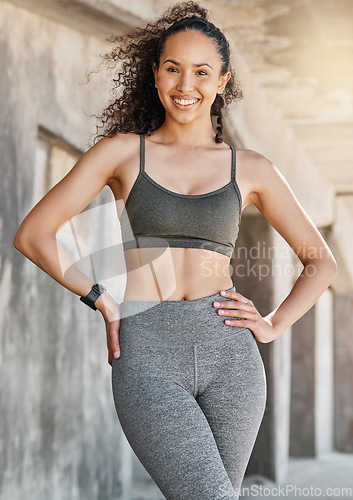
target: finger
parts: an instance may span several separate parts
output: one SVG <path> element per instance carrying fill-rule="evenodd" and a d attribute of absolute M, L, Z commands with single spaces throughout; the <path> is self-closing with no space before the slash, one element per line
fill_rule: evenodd
<path fill-rule="evenodd" d="M 252 329 L 250 328 L 254 327 L 254 323 L 252 320 L 244 319 L 225 319 L 224 322 L 225 324 L 233 326 L 238 326 L 247 328 Z"/>
<path fill-rule="evenodd" d="M 245 303 L 235 300 L 228 300 L 230 301 L 220 302 L 215 302 L 213 303 L 214 307 L 219 308 L 221 308 L 219 310 L 223 309 L 223 308 L 235 310 L 245 311 L 249 312 L 253 311 L 253 306 L 247 303 Z"/>
<path fill-rule="evenodd" d="M 117 358 L 120 356 L 119 334 L 119 322 L 115 322 L 115 323 L 111 325 L 110 332 L 110 348 L 112 352 L 114 357 Z"/>
<path fill-rule="evenodd" d="M 255 312 L 243 309 L 234 309 L 228 310 L 218 309 L 217 311 L 219 315 L 224 316 L 239 317 L 243 319 L 251 320 L 255 320 L 257 316 Z"/>
<path fill-rule="evenodd" d="M 225 308 L 223 307 L 230 308 L 230 309 L 239 307 L 239 301 L 235 300 L 226 300 L 228 301 L 221 302 L 215 301 L 217 302 L 213 302 L 213 306 L 216 308 L 220 307 Z"/>
<path fill-rule="evenodd" d="M 230 291 L 221 291 L 220 294 L 221 296 L 226 297 L 232 298 L 241 302 L 247 303 L 251 301 L 238 292 Z"/>
<path fill-rule="evenodd" d="M 238 309 L 234 309 L 228 310 L 218 309 L 218 314 L 222 316 L 243 317 L 242 318 L 245 316 L 245 311 L 242 311 Z"/>

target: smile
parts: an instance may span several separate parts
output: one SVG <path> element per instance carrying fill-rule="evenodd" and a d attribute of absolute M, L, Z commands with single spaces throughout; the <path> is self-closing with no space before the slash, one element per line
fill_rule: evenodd
<path fill-rule="evenodd" d="M 175 105 L 180 109 L 189 109 L 193 107 L 198 103 L 200 99 L 194 99 L 196 98 L 190 99 L 184 99 L 173 97 L 172 98 L 172 99 Z"/>

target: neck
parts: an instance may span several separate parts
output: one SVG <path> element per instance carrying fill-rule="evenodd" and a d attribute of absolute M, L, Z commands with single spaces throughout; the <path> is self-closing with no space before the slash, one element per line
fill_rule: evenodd
<path fill-rule="evenodd" d="M 205 122 L 205 119 L 201 122 L 195 120 L 190 123 L 181 124 L 167 118 L 165 120 L 159 129 L 155 132 L 156 138 L 158 134 L 160 141 L 166 144 L 173 144 L 183 146 L 203 146 L 213 144 L 217 147 L 217 144 L 214 139 L 215 135 L 215 131 L 213 130 L 211 120 Z"/>

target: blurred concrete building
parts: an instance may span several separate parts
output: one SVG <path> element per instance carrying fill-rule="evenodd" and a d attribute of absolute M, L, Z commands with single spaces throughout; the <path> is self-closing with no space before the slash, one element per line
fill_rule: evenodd
<path fill-rule="evenodd" d="M 137 497 L 133 488 L 148 476 L 130 448 L 120 428 L 113 402 L 103 320 L 13 248 L 13 237 L 21 221 L 42 196 L 65 175 L 88 147 L 95 131 L 94 113 L 99 113 L 110 99 L 110 78 L 99 64 L 99 54 L 106 49 L 104 38 L 156 17 L 173 2 L 162 0 L 17 0 L 0 2 L 0 56 L 2 64 L 0 79 L 0 158 L 1 162 L 0 231 L 1 236 L 0 279 L 1 376 L 0 381 L 0 500 L 76 500 L 149 499 L 147 489 Z M 268 399 L 265 415 L 246 475 L 257 474 L 278 482 L 285 482 L 291 457 L 319 457 L 333 450 L 353 454 L 353 230 L 353 3 L 346 0 L 204 0 L 203 4 L 211 9 L 213 21 L 223 28 L 232 44 L 233 60 L 245 97 L 230 108 L 224 140 L 230 144 L 262 153 L 280 169 L 298 199 L 330 245 L 339 266 L 337 278 L 309 312 L 273 343 L 259 345 L 267 369 Z M 302 267 L 294 252 L 253 205 L 244 210 L 233 266 L 233 280 L 239 292 L 250 297 L 263 315 L 267 314 L 286 297 Z M 96 273 L 90 257 L 95 252 L 104 266 L 104 249 L 116 245 L 119 251 L 120 234 L 111 192 L 107 186 L 91 204 L 60 231 L 59 241 L 74 261 L 85 261 L 87 272 Z M 113 279 L 117 300 L 123 300 L 124 274 L 116 269 L 122 280 Z M 237 249 L 258 247 L 259 254 L 237 253 Z M 100 280 L 112 289 L 113 280 Z M 252 273 L 239 272 L 254 265 Z"/>

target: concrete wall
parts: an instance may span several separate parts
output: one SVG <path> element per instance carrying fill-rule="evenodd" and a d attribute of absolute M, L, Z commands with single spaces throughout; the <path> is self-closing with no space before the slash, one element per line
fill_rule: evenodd
<path fill-rule="evenodd" d="M 1 159 L 0 210 L 1 253 L 0 268 L 1 295 L 0 316 L 1 338 L 0 365 L 0 444 L 0 500 L 34 499 L 39 500 L 111 499 L 120 498 L 121 487 L 119 474 L 122 459 L 120 451 L 121 431 L 117 419 L 111 393 L 111 368 L 107 361 L 105 330 L 103 319 L 80 302 L 78 297 L 62 287 L 15 249 L 12 242 L 18 226 L 34 204 L 34 175 L 38 125 L 44 127 L 82 152 L 87 149 L 95 124 L 87 115 L 100 109 L 109 97 L 101 74 L 93 76 L 88 85 L 82 85 L 87 79 L 87 72 L 97 65 L 100 46 L 96 39 L 5 2 L 0 2 L 0 58 L 2 65 L 0 80 L 0 141 Z M 98 205 L 111 200 L 109 188 L 105 188 L 97 199 Z M 98 239 L 104 236 L 104 225 L 98 231 Z"/>

